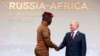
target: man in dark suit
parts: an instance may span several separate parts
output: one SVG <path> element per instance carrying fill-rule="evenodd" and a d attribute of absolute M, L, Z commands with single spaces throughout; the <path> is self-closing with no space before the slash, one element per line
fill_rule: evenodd
<path fill-rule="evenodd" d="M 66 45 L 66 56 L 86 56 L 86 39 L 85 34 L 79 31 L 78 32 L 79 23 L 77 21 L 73 20 L 70 24 L 70 28 L 71 32 L 66 33 L 66 34 L 62 42 L 59 47 L 59 50 L 65 47 Z"/>

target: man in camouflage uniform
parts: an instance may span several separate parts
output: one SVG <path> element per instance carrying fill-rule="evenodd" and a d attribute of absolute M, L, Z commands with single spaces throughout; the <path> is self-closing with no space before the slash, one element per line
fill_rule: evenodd
<path fill-rule="evenodd" d="M 50 25 L 52 21 L 53 14 L 49 12 L 44 12 L 42 16 L 42 21 L 40 26 L 38 27 L 37 32 L 37 44 L 35 50 L 35 55 L 38 56 L 49 56 L 49 46 L 51 48 L 55 48 L 56 51 L 58 48 L 51 40 L 50 37 L 50 31 L 48 27 L 48 25 Z"/>

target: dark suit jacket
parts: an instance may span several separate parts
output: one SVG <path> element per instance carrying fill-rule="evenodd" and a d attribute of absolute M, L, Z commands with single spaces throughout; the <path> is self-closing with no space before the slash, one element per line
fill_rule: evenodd
<path fill-rule="evenodd" d="M 78 31 L 75 36 L 73 41 L 72 42 L 71 44 L 69 40 L 70 39 L 71 33 L 71 32 L 66 33 L 66 34 L 61 44 L 60 45 L 60 49 L 64 48 L 66 45 L 66 56 L 86 56 L 86 41 L 85 34 Z"/>

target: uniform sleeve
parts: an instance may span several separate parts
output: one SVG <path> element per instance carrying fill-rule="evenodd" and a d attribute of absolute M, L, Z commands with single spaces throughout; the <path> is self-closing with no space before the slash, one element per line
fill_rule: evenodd
<path fill-rule="evenodd" d="M 48 28 L 44 28 L 42 32 L 44 40 L 44 41 L 46 44 L 48 46 L 52 48 L 57 48 L 57 46 L 51 41 L 50 36 L 50 30 Z"/>

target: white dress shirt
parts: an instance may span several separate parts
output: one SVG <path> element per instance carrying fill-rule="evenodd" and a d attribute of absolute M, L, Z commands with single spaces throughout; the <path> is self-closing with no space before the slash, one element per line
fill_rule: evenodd
<path fill-rule="evenodd" d="M 78 31 L 78 30 L 77 28 L 74 32 L 73 38 L 73 40 L 75 36 Z M 72 36 L 72 33 L 71 34 Z"/>

